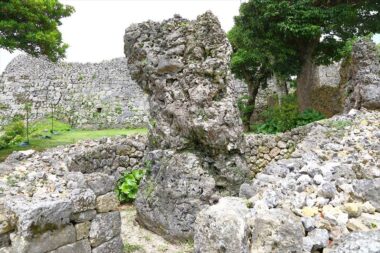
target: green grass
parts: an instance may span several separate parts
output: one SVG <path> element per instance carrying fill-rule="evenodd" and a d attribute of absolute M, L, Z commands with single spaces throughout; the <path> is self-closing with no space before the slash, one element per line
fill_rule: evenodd
<path fill-rule="evenodd" d="M 66 129 L 62 130 L 57 123 L 57 130 L 61 130 L 57 134 L 51 135 L 50 132 L 45 130 L 44 127 L 38 127 L 39 130 L 32 133 L 30 140 L 30 145 L 26 147 L 14 146 L 4 149 L 0 150 L 0 161 L 4 161 L 6 157 L 14 151 L 33 149 L 38 151 L 42 151 L 50 148 L 62 145 L 72 144 L 77 142 L 81 140 L 98 139 L 105 137 L 109 137 L 121 135 L 146 134 L 147 132 L 146 128 L 136 129 L 116 129 L 94 130 L 67 130 L 64 125 L 60 125 Z M 50 136 L 50 139 L 44 139 L 40 136 Z M 42 124 L 41 124 L 41 126 L 47 126 Z"/>
<path fill-rule="evenodd" d="M 135 244 L 133 244 L 125 243 L 124 246 L 124 253 L 132 253 L 138 251 L 142 251 L 146 252 L 143 250 L 143 246 Z"/>

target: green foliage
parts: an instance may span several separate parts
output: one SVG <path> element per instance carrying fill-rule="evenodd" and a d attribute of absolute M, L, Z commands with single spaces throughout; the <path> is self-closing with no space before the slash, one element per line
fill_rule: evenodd
<path fill-rule="evenodd" d="M 258 50 L 263 64 L 270 64 L 273 71 L 287 76 L 295 71 L 299 70 L 303 60 L 305 49 L 312 40 L 317 41 L 314 50 L 313 56 L 319 64 L 326 64 L 343 58 L 355 37 L 367 35 L 371 33 L 380 31 L 379 13 L 380 5 L 378 1 L 360 0 L 349 3 L 345 1 L 324 1 L 306 0 L 298 1 L 276 0 L 250 0 L 240 6 L 240 16 L 235 17 L 235 25 L 233 29 L 238 31 L 241 43 L 234 44 L 239 48 L 250 51 L 256 55 Z"/>
<path fill-rule="evenodd" d="M 239 98 L 238 97 L 237 104 L 240 114 L 242 120 L 244 125 L 249 124 L 250 118 L 250 116 L 254 110 L 254 106 L 248 104 L 249 97 L 248 95 L 244 95 Z"/>
<path fill-rule="evenodd" d="M 25 126 L 22 120 L 17 120 L 12 122 L 4 128 L 4 132 L 0 137 L 0 149 L 2 149 L 6 148 L 11 145 L 14 145 L 19 143 L 23 141 L 23 137 L 25 134 Z"/>
<path fill-rule="evenodd" d="M 233 47 L 233 54 L 231 60 L 231 70 L 237 77 L 246 81 L 249 87 L 251 83 L 257 82 L 256 86 L 265 83 L 267 78 L 273 75 L 287 81 L 292 76 L 302 74 L 301 70 L 311 62 L 326 65 L 343 58 L 350 52 L 354 39 L 372 33 L 380 32 L 380 2 L 371 0 L 342 1 L 308 0 L 295 1 L 281 0 L 250 0 L 241 4 L 239 14 L 235 19 L 235 26 L 228 32 L 228 37 Z M 299 90 L 310 83 L 302 83 L 302 77 L 298 85 Z M 254 102 L 256 93 L 249 94 Z"/>
<path fill-rule="evenodd" d="M 88 130 L 72 129 L 69 131 L 64 131 L 64 128 L 56 128 L 61 129 L 57 135 L 51 135 L 49 139 L 45 137 L 49 130 L 42 125 L 42 127 L 31 135 L 30 144 L 28 147 L 21 147 L 18 145 L 10 145 L 4 149 L 0 149 L 0 161 L 2 161 L 10 154 L 14 151 L 29 149 L 33 149 L 39 151 L 44 151 L 44 150 L 62 145 L 66 145 L 75 143 L 81 140 L 98 139 L 105 137 L 110 137 L 124 135 L 128 135 L 141 134 L 145 135 L 147 131 L 146 129 L 116 129 L 94 130 Z"/>
<path fill-rule="evenodd" d="M 122 177 L 118 180 L 116 188 L 116 191 L 119 201 L 123 203 L 132 202 L 134 201 L 137 195 L 139 183 L 145 174 L 145 170 L 139 169 L 129 172 L 125 172 Z"/>
<path fill-rule="evenodd" d="M 376 45 L 377 53 L 380 59 L 380 43 L 379 43 Z"/>
<path fill-rule="evenodd" d="M 9 0 L 0 2 L 0 47 L 11 52 L 18 49 L 34 56 L 45 55 L 54 62 L 60 58 L 64 57 L 67 44 L 62 43 L 62 36 L 58 29 L 61 24 L 61 19 L 70 16 L 74 11 L 73 7 L 63 5 L 57 0 Z"/>
<path fill-rule="evenodd" d="M 282 105 L 276 105 L 268 109 L 261 114 L 266 119 L 264 123 L 260 124 L 256 124 L 251 127 L 254 132 L 259 133 L 272 134 L 280 132 L 284 132 L 296 127 L 305 125 L 312 122 L 323 119 L 325 117 L 320 113 L 311 109 L 306 110 L 300 113 L 297 104 L 296 98 L 294 95 L 290 95 L 283 98 Z"/>

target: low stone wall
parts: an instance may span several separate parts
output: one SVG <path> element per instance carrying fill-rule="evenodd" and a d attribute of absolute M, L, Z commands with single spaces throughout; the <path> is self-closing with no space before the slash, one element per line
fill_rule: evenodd
<path fill-rule="evenodd" d="M 104 138 L 96 141 L 85 141 L 72 145 L 53 149 L 40 153 L 32 151 L 16 152 L 9 156 L 5 162 L 0 165 L 0 211 L 0 252 L 26 252 L 30 253 L 59 252 L 121 252 L 122 244 L 120 237 L 120 216 L 117 210 L 118 202 L 114 193 L 116 181 L 124 171 L 144 168 L 143 157 L 145 153 L 147 140 L 146 136 L 131 136 L 127 137 Z M 253 177 L 269 163 L 289 156 L 294 149 L 295 145 L 305 137 L 312 125 L 308 125 L 293 130 L 289 132 L 275 135 L 246 135 L 242 147 Z"/>
<path fill-rule="evenodd" d="M 246 134 L 244 142 L 242 146 L 248 164 L 251 172 L 253 176 L 258 173 L 268 165 L 272 161 L 276 161 L 281 159 L 288 158 L 295 148 L 298 143 L 302 141 L 309 131 L 313 124 L 308 125 L 304 126 L 293 129 L 290 131 L 273 135 L 259 134 Z"/>
<path fill-rule="evenodd" d="M 0 253 L 7 253 L 83 253 L 123 253 L 123 244 L 120 236 L 121 224 L 120 214 L 117 208 L 119 203 L 114 192 L 116 180 L 123 171 L 141 166 L 141 158 L 145 149 L 145 137 L 137 136 L 129 137 L 107 138 L 97 141 L 88 141 L 69 146 L 52 149 L 42 153 L 32 151 L 14 152 L 0 167 Z"/>

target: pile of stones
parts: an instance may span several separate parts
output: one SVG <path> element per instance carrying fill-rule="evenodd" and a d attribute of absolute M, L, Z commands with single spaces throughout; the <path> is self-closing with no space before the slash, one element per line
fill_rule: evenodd
<path fill-rule="evenodd" d="M 224 198 L 216 205 L 205 209 L 198 215 L 195 228 L 195 242 L 196 252 L 317 252 L 323 249 L 327 252 L 377 252 L 380 248 L 380 142 L 380 112 L 351 110 L 349 114 L 338 116 L 316 123 L 305 138 L 299 143 L 290 158 L 271 162 L 250 184 L 243 184 L 240 189 L 240 198 Z"/>

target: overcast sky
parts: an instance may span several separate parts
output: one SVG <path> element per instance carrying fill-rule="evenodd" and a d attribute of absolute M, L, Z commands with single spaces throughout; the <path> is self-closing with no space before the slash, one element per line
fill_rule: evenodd
<path fill-rule="evenodd" d="M 227 31 L 233 26 L 233 16 L 237 15 L 239 10 L 240 0 L 61 0 L 62 3 L 71 5 L 75 7 L 76 11 L 71 17 L 63 19 L 63 24 L 59 28 L 63 35 L 64 42 L 69 44 L 65 61 L 86 62 L 97 62 L 118 57 L 123 57 L 123 37 L 125 28 L 132 24 L 150 19 L 156 21 L 158 21 L 172 17 L 175 14 L 179 14 L 185 18 L 192 19 L 210 9 L 219 19 L 224 30 Z M 0 74 L 9 62 L 18 52 L 11 54 L 4 50 L 0 50 Z M 377 41 L 380 42 L 380 36 L 377 36 Z"/>
<path fill-rule="evenodd" d="M 70 17 L 63 19 L 62 26 L 59 28 L 63 35 L 64 42 L 69 44 L 65 61 L 88 62 L 96 62 L 117 57 L 123 57 L 123 37 L 125 29 L 131 24 L 144 21 L 148 19 L 158 21 L 173 17 L 174 14 L 179 14 L 184 17 L 190 19 L 195 19 L 198 15 L 210 10 L 218 17 L 224 30 L 228 31 L 233 25 L 233 16 L 237 15 L 239 10 L 240 0 L 61 0 L 60 2 L 74 6 L 76 11 Z M 0 50 L 0 73 L 9 62 L 17 53 L 12 55 L 4 50 Z"/>

